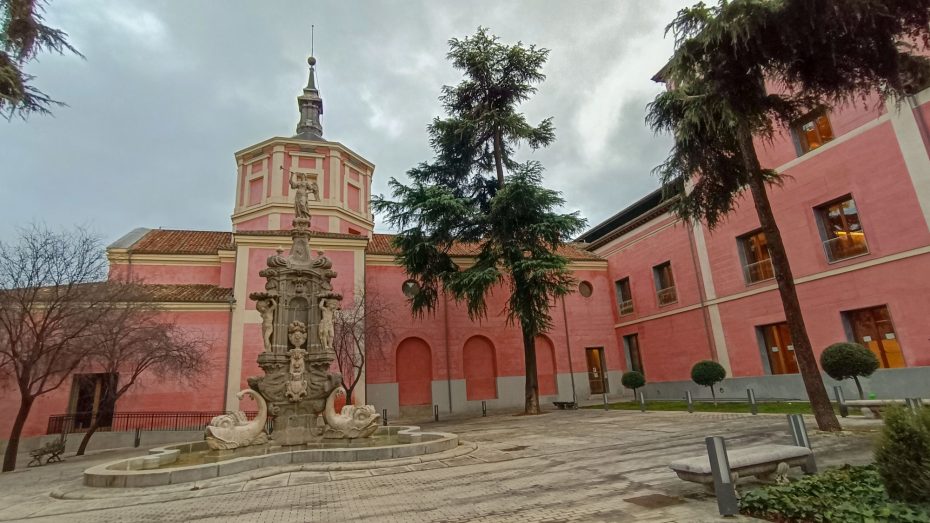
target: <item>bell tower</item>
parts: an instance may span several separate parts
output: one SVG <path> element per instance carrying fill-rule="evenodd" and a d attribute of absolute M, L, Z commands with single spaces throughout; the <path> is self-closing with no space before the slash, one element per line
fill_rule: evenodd
<path fill-rule="evenodd" d="M 370 208 L 371 184 L 375 165 L 339 142 L 324 139 L 322 122 L 323 104 L 316 73 L 317 59 L 311 55 L 307 60 L 309 72 L 307 83 L 297 98 L 299 116 L 295 135 L 288 137 L 273 137 L 235 153 L 237 168 L 236 198 L 232 218 L 233 230 L 237 232 L 289 230 L 293 228 L 295 192 L 290 181 L 297 178 L 316 184 L 319 189 L 315 199 L 309 202 L 312 212 L 312 220 L 308 227 L 311 232 L 321 232 L 370 236 L 373 229 L 373 215 Z"/>

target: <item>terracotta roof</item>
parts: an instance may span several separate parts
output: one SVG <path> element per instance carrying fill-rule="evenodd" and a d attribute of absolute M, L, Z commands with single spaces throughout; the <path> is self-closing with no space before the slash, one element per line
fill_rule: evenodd
<path fill-rule="evenodd" d="M 228 303 L 233 296 L 233 289 L 204 284 L 145 284 L 144 289 L 150 293 L 153 302 L 187 302 L 210 303 Z"/>
<path fill-rule="evenodd" d="M 174 230 L 156 229 L 148 232 L 132 245 L 131 249 L 134 254 L 185 254 L 189 255 L 214 254 L 220 250 L 229 250 L 234 249 L 234 236 L 238 235 L 259 236 L 273 236 L 290 237 L 290 230 L 266 230 L 230 232 L 217 231 Z M 366 239 L 365 236 L 317 231 L 311 231 L 310 236 L 314 238 L 359 239 Z"/>
<path fill-rule="evenodd" d="M 366 249 L 366 253 L 370 254 L 387 255 L 393 255 L 397 253 L 396 249 L 390 244 L 395 235 L 389 234 L 380 234 L 374 233 Z M 570 243 L 560 246 L 558 253 L 572 261 L 603 261 L 603 258 L 591 252 L 587 251 L 580 245 Z M 473 244 L 455 244 L 450 253 L 454 256 L 474 256 L 477 252 L 477 246 Z"/>
<path fill-rule="evenodd" d="M 131 247 L 133 253 L 146 254 L 215 254 L 219 249 L 233 249 L 233 237 L 231 232 L 211 231 L 176 230 L 155 229 L 148 232 Z"/>

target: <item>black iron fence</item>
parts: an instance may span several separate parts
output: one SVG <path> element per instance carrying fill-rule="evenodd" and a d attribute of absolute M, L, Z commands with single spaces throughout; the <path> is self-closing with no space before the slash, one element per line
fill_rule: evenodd
<path fill-rule="evenodd" d="M 97 431 L 114 432 L 133 431 L 137 430 L 148 431 L 158 430 L 167 431 L 182 431 L 203 429 L 216 416 L 229 413 L 222 411 L 189 411 L 187 412 L 121 412 L 113 413 L 107 423 L 103 421 Z M 49 417 L 47 428 L 47 434 L 54 434 L 83 432 L 89 429 L 95 418 L 95 413 L 83 412 L 69 414 L 53 415 Z M 247 417 L 252 420 L 257 412 L 246 412 Z"/>

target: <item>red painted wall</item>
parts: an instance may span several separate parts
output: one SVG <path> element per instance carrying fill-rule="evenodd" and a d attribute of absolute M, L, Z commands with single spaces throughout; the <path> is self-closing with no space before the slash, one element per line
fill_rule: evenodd
<path fill-rule="evenodd" d="M 466 342 L 463 349 L 464 371 L 466 383 L 466 395 L 468 400 L 481 400 L 497 398 L 495 351 L 492 342 L 483 336 L 474 336 Z"/>

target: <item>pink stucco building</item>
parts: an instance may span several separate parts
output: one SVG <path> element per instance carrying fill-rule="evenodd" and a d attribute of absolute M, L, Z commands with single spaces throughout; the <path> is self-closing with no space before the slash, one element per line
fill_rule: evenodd
<path fill-rule="evenodd" d="M 116 411 L 214 411 L 240 408 L 235 393 L 246 387 L 246 377 L 262 373 L 255 360 L 261 350 L 260 317 L 248 295 L 264 287 L 258 272 L 277 248 L 289 249 L 293 202 L 287 172 L 304 173 L 320 185 L 319 200 L 313 205 L 311 248 L 325 251 L 338 273 L 334 289 L 345 297 L 344 306 L 360 293 L 375 294 L 390 305 L 394 337 L 369 363 L 355 399 L 397 414 L 424 415 L 436 404 L 444 412 L 479 412 L 483 400 L 491 408 L 516 408 L 523 404 L 523 358 L 520 332 L 495 314 L 480 323 L 470 321 L 462 306 L 445 300 L 432 317 L 412 318 L 407 300 L 408 278 L 394 259 L 389 235 L 375 233 L 369 201 L 375 165 L 353 149 L 322 137 L 322 104 L 311 70 L 310 81 L 298 100 L 301 114 L 296 136 L 268 138 L 235 153 L 236 169 L 228 181 L 237 187 L 230 231 L 135 229 L 108 247 L 111 277 L 136 276 L 155 288 L 166 314 L 211 338 L 211 373 L 196 385 L 148 381 L 120 400 Z M 720 385 L 722 396 L 741 396 L 752 386 L 759 397 L 804 398 L 765 246 L 751 202 L 747 201 L 715 231 L 682 223 L 669 213 L 669 201 L 658 190 L 594 227 L 565 250 L 580 289 L 553 306 L 554 329 L 537 340 L 541 402 L 621 395 L 620 374 L 629 369 L 643 370 L 650 384 L 644 389 L 650 398 L 682 397 L 684 390 L 707 394 L 689 381 L 691 366 L 700 359 L 719 360 L 731 377 Z M 757 144 L 765 164 L 791 176 L 783 187 L 771 189 L 771 198 L 795 272 L 806 322 L 816 352 L 836 341 L 857 340 L 877 352 L 884 366 L 866 386 L 878 395 L 930 396 L 930 277 L 930 90 L 924 90 L 899 109 L 879 102 L 815 112 L 773 144 Z M 78 374 L 57 391 L 37 400 L 24 435 L 43 434 L 50 415 L 96 409 L 104 375 Z M 16 402 L 0 404 L 0 435 L 8 433 Z M 504 293 L 496 294 L 487 308 L 493 312 L 502 309 Z M 467 264 L 470 253 L 463 248 L 459 261 Z"/>

